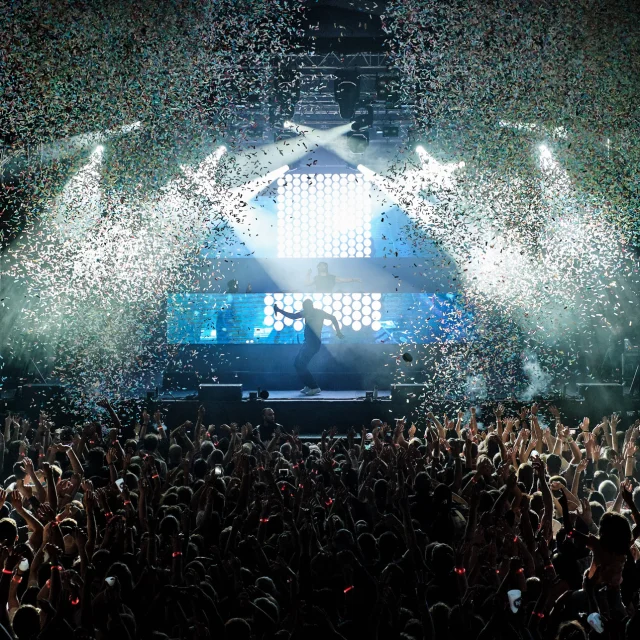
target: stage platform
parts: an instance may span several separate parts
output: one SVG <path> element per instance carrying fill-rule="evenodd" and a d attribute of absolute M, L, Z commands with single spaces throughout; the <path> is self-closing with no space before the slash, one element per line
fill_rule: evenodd
<path fill-rule="evenodd" d="M 298 390 L 275 390 L 269 392 L 269 396 L 268 401 L 297 400 L 311 401 L 336 400 L 365 400 L 367 391 L 347 390 L 323 390 L 319 395 L 313 396 L 308 396 L 304 395 Z M 198 390 L 186 390 L 184 391 L 166 391 L 159 394 L 159 400 L 194 399 L 198 397 Z M 389 400 L 392 393 L 388 390 L 380 390 L 378 393 L 378 400 Z M 245 390 L 243 393 L 243 401 L 250 401 L 250 392 Z"/>
<path fill-rule="evenodd" d="M 365 390 L 327 390 L 316 396 L 309 397 L 301 394 L 299 390 L 271 391 L 268 399 L 249 400 L 249 392 L 243 392 L 243 401 L 223 401 L 205 402 L 207 424 L 240 423 L 248 422 L 255 424 L 260 423 L 262 410 L 267 407 L 274 409 L 277 421 L 287 428 L 299 428 L 300 432 L 310 436 L 317 435 L 325 428 L 337 427 L 342 433 L 352 427 L 359 430 L 364 426 L 368 426 L 375 417 L 390 423 L 396 417 L 404 417 L 402 413 L 394 414 L 400 410 L 398 403 L 392 402 L 390 390 L 380 391 L 377 399 L 367 399 Z M 199 402 L 197 392 L 193 391 L 162 392 L 156 401 L 158 406 L 166 415 L 167 424 L 173 424 L 182 419 L 195 419 Z"/>
<path fill-rule="evenodd" d="M 297 428 L 304 437 L 316 437 L 324 430 L 335 426 L 343 435 L 353 426 L 358 432 L 363 427 L 368 427 L 375 417 L 393 425 L 396 418 L 402 418 L 423 430 L 428 410 L 441 417 L 445 413 L 453 417 L 458 411 L 476 405 L 480 419 L 491 420 L 497 400 L 489 402 L 475 398 L 438 398 L 428 393 L 423 385 L 403 385 L 392 392 L 389 388 L 379 390 L 377 399 L 368 396 L 365 390 L 324 390 L 317 396 L 308 397 L 301 394 L 299 389 L 270 391 L 268 400 L 250 398 L 250 389 L 245 390 L 235 399 L 205 400 L 206 424 L 260 423 L 263 408 L 270 407 L 276 412 L 276 420 L 287 429 Z M 591 396 L 588 389 L 584 389 L 585 396 L 552 396 L 536 399 L 542 407 L 554 403 L 562 414 L 567 425 L 575 427 L 585 415 L 593 421 L 616 410 L 626 419 L 632 422 L 640 416 L 640 398 L 617 390 L 614 395 L 607 385 L 592 386 L 600 395 Z M 163 413 L 165 423 L 170 429 L 188 420 L 196 423 L 198 407 L 201 403 L 197 389 L 179 389 L 148 393 L 146 397 L 134 397 L 112 403 L 124 424 L 131 425 L 139 419 L 144 407 L 151 413 L 159 410 Z M 46 410 L 58 424 L 74 424 L 86 419 L 85 409 L 78 411 L 65 401 L 65 391 L 62 385 L 28 385 L 18 393 L 5 393 L 0 400 L 0 411 L 22 412 L 35 421 L 41 409 Z M 523 404 L 531 404 L 511 398 L 500 398 L 508 413 L 515 415 Z"/>

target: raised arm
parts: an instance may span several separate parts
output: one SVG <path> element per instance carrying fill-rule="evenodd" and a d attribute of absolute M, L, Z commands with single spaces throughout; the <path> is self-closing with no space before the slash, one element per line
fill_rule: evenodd
<path fill-rule="evenodd" d="M 280 308 L 276 305 L 273 305 L 274 313 L 277 314 L 279 313 L 285 317 L 292 319 L 299 319 L 304 317 L 302 311 L 294 313 L 288 312 Z"/>

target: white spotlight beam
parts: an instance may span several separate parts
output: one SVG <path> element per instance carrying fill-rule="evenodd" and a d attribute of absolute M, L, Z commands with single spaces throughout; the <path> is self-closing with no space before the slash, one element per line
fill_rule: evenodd
<path fill-rule="evenodd" d="M 464 168 L 465 162 L 453 163 L 442 163 L 428 153 L 422 146 L 417 146 L 416 151 L 419 156 L 422 163 L 422 172 L 426 178 L 428 180 L 439 187 L 448 190 L 452 189 L 454 185 L 453 173 L 459 169 Z"/>
<path fill-rule="evenodd" d="M 41 162 L 45 162 L 67 156 L 93 145 L 100 145 L 108 140 L 118 136 L 127 134 L 142 127 L 140 120 L 129 124 L 102 131 L 98 131 L 77 135 L 43 147 L 39 150 Z"/>
<path fill-rule="evenodd" d="M 404 179 L 401 183 L 381 175 L 376 172 L 361 164 L 356 167 L 365 178 L 373 183 L 393 202 L 402 208 L 409 216 L 420 220 L 421 224 L 427 226 L 437 224 L 437 219 L 426 212 L 433 209 L 434 204 L 420 196 L 420 186 L 418 182 L 410 177 Z"/>
<path fill-rule="evenodd" d="M 274 181 L 281 177 L 289 171 L 289 165 L 285 165 L 268 173 L 264 176 L 246 183 L 243 185 L 229 190 L 230 197 L 234 198 L 238 198 L 244 202 L 248 202 L 251 200 Z"/>
<path fill-rule="evenodd" d="M 291 127 L 296 127 L 299 134 L 297 138 L 290 138 L 270 144 L 247 148 L 234 155 L 234 164 L 233 169 L 234 175 L 262 175 L 281 163 L 292 165 L 321 147 L 333 150 L 331 145 L 346 132 L 350 129 L 350 123 L 325 130 L 316 129 L 308 126 L 289 123 Z M 233 175 L 229 175 L 229 181 L 233 181 Z"/>

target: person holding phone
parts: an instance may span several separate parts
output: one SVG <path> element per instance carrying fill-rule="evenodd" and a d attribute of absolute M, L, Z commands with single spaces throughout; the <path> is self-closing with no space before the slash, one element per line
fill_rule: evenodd
<path fill-rule="evenodd" d="M 296 358 L 294 365 L 304 387 L 301 391 L 302 395 L 313 396 L 317 395 L 322 392 L 315 379 L 309 370 L 308 366 L 313 357 L 317 354 L 321 347 L 321 338 L 322 328 L 325 320 L 329 320 L 333 325 L 337 336 L 340 340 L 344 338 L 337 319 L 332 315 L 314 307 L 311 299 L 304 299 L 302 311 L 294 313 L 285 311 L 274 304 L 274 314 L 280 314 L 291 319 L 301 319 L 305 320 L 304 343 Z"/>

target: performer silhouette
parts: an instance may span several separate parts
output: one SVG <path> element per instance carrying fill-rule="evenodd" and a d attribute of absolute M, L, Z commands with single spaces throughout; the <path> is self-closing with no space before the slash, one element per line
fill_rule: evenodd
<path fill-rule="evenodd" d="M 332 293 L 336 284 L 347 283 L 358 283 L 363 282 L 358 278 L 342 278 L 329 273 L 328 263 L 324 262 L 320 262 L 317 266 L 317 275 L 312 278 L 312 270 L 308 270 L 307 275 L 306 285 L 310 287 L 313 286 L 316 292 L 327 293 Z"/>
<path fill-rule="evenodd" d="M 305 386 L 300 392 L 305 395 L 312 396 L 318 395 L 321 391 L 308 368 L 310 361 L 317 353 L 321 346 L 321 334 L 324 320 L 331 320 L 339 340 L 344 338 L 337 319 L 332 315 L 314 307 L 311 299 L 304 299 L 302 311 L 294 313 L 287 312 L 274 305 L 274 313 L 279 314 L 291 319 L 304 319 L 305 323 L 304 337 L 305 341 L 296 358 L 294 365 L 299 376 Z"/>

